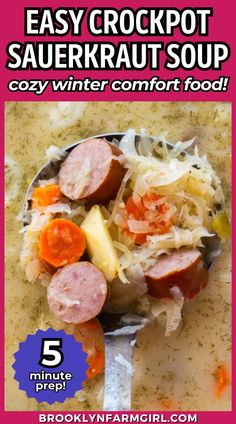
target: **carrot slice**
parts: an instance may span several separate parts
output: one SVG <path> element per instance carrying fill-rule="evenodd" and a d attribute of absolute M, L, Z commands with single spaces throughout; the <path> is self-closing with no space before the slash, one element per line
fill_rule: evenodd
<path fill-rule="evenodd" d="M 40 236 L 39 247 L 39 258 L 55 268 L 58 268 L 78 261 L 85 251 L 86 243 L 84 234 L 80 227 L 68 220 L 58 218 L 50 222 L 42 232 Z"/>
<path fill-rule="evenodd" d="M 79 325 L 74 326 L 74 331 L 75 339 L 81 342 L 83 349 L 88 355 L 87 361 L 89 365 L 89 369 L 86 371 L 88 379 L 91 379 L 103 373 L 104 369 L 105 357 L 104 350 L 105 352 L 104 343 L 104 335 L 102 327 L 99 321 L 95 318 Z"/>
<path fill-rule="evenodd" d="M 155 193 L 150 192 L 141 197 L 138 203 L 135 203 L 132 196 L 129 197 L 126 202 L 125 208 L 127 215 L 121 226 L 125 234 L 133 238 L 135 243 L 141 245 L 147 241 L 147 236 L 151 234 L 163 234 L 169 231 L 172 225 L 171 221 L 164 219 L 165 215 L 169 208 L 165 203 L 155 204 L 163 197 Z M 148 221 L 146 214 L 147 214 L 149 210 L 147 206 L 147 202 L 150 206 L 153 202 L 152 214 L 159 218 L 156 222 L 150 222 L 150 226 L 153 232 L 139 233 L 133 233 L 129 230 L 127 222 L 128 219 L 133 219 L 139 221 Z"/>
<path fill-rule="evenodd" d="M 63 199 L 64 197 L 62 193 L 60 192 L 59 185 L 57 184 L 51 184 L 53 185 L 48 185 L 44 187 L 36 187 L 32 194 L 32 209 L 36 209 L 38 207 L 47 206 L 55 203 L 59 200 Z"/>
<path fill-rule="evenodd" d="M 218 366 L 214 373 L 215 381 L 215 395 L 217 398 L 221 397 L 224 392 L 228 386 L 230 382 L 229 374 L 224 364 L 222 364 Z"/>

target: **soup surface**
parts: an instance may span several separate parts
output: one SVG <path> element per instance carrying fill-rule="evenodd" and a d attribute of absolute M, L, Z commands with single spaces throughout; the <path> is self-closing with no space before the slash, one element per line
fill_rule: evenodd
<path fill-rule="evenodd" d="M 48 308 L 44 288 L 36 284 L 28 283 L 19 265 L 19 256 L 22 243 L 22 236 L 19 232 L 21 225 L 19 215 L 27 188 L 35 174 L 45 161 L 45 149 L 53 144 L 63 148 L 74 141 L 102 133 L 115 132 L 124 132 L 129 128 L 134 128 L 138 133 L 143 126 L 151 136 L 167 132 L 166 138 L 172 142 L 189 139 L 195 136 L 201 154 L 206 154 L 221 180 L 225 196 L 226 210 L 230 215 L 231 197 L 231 105 L 226 103 L 200 102 L 195 103 L 189 102 L 129 102 L 125 103 L 113 102 L 88 103 L 72 102 L 24 102 L 12 103 L 5 104 L 5 140 L 7 163 L 14 165 L 15 173 L 11 175 L 7 168 L 6 178 L 5 253 L 6 260 L 5 277 L 5 311 L 6 389 L 5 406 L 6 410 L 101 410 L 103 395 L 103 377 L 99 377 L 84 385 L 84 389 L 76 394 L 75 398 L 50 406 L 45 403 L 39 404 L 34 399 L 28 399 L 24 391 L 19 390 L 12 367 L 14 353 L 18 350 L 18 344 L 39 328 L 45 329 L 51 326 L 56 329 L 63 328 L 70 332 L 69 326 L 58 321 L 51 315 Z M 165 338 L 164 330 L 159 324 L 152 322 L 138 334 L 134 358 L 132 409 L 137 410 L 225 410 L 231 409 L 230 388 L 231 331 L 231 271 L 230 242 L 226 241 L 222 246 L 222 252 L 215 262 L 210 273 L 210 282 L 207 288 L 191 302 L 185 304 L 182 313 L 183 319 L 176 332 Z M 228 377 L 219 391 L 219 372 L 222 368 Z"/>

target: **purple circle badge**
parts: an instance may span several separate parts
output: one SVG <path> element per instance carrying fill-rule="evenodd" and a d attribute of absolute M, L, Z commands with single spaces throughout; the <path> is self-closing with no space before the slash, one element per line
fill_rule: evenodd
<path fill-rule="evenodd" d="M 34 335 L 28 335 L 25 341 L 19 344 L 19 349 L 15 354 L 15 361 L 13 365 L 15 372 L 14 378 L 19 382 L 19 388 L 25 391 L 29 398 L 34 398 L 39 402 L 45 402 L 52 404 L 55 402 L 63 402 L 68 398 L 73 398 L 76 391 L 82 389 L 82 383 L 87 379 L 86 370 L 90 367 L 86 361 L 87 355 L 82 349 L 82 343 L 76 341 L 73 335 L 68 335 L 62 330 L 57 331 L 50 328 L 45 331 L 39 330 Z"/>

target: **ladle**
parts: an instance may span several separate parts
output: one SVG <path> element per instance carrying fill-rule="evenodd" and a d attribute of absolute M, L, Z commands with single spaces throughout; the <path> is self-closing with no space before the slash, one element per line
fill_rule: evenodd
<path fill-rule="evenodd" d="M 108 314 L 102 313 L 99 317 L 104 329 L 105 341 L 105 373 L 104 396 L 103 409 L 112 411 L 117 410 L 131 410 L 132 376 L 132 360 L 135 342 L 136 334 L 138 330 L 144 327 L 148 320 L 144 317 L 135 315 L 121 314 Z M 32 191 L 37 185 L 40 180 L 49 179 L 55 177 L 58 173 L 63 159 L 56 162 L 48 161 L 36 174 L 29 187 L 26 194 L 24 206 L 24 213 L 30 209 L 30 205 L 29 198 Z M 219 250 L 220 245 L 220 241 L 217 235 L 212 236 L 214 237 L 204 238 L 203 243 L 204 247 L 201 250 L 204 266 L 209 270 Z M 63 150 L 68 154 L 75 146 L 92 138 L 105 138 L 110 142 L 115 139 L 119 141 L 126 133 L 109 133 L 107 134 L 102 134 L 82 140 L 75 141 Z M 167 148 L 172 150 L 174 145 L 166 141 Z M 141 135 L 135 134 L 135 143 L 138 143 Z M 23 217 L 23 225 L 28 224 L 27 220 Z M 185 156 L 188 151 L 182 151 L 180 155 Z M 155 137 L 147 137 L 153 142 Z"/>

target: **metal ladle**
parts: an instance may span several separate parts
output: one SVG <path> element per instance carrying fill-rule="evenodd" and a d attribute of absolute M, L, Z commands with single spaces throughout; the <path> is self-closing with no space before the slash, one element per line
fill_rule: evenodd
<path fill-rule="evenodd" d="M 104 395 L 103 409 L 113 411 L 131 410 L 131 397 L 132 375 L 131 369 L 135 340 L 137 331 L 145 326 L 147 320 L 143 317 L 132 315 L 129 318 L 127 324 L 127 315 L 123 314 L 108 314 L 102 313 L 99 318 L 104 330 L 105 340 L 105 372 Z M 49 179 L 55 177 L 58 173 L 63 160 L 59 160 L 56 162 L 47 161 L 37 173 L 31 183 L 27 191 L 24 204 L 24 212 L 27 212 L 30 208 L 29 196 L 33 189 L 38 184 L 39 180 Z M 219 236 L 215 235 L 212 237 L 202 239 L 204 246 L 201 250 L 203 262 L 206 269 L 209 270 L 213 263 L 220 246 L 220 241 Z M 79 144 L 84 142 L 92 138 L 104 138 L 111 142 L 113 139 L 119 141 L 126 133 L 110 133 L 106 134 L 102 134 L 82 140 L 76 141 L 63 150 L 68 153 Z M 166 141 L 167 148 L 172 150 L 174 145 Z M 141 135 L 135 134 L 135 142 L 138 143 Z M 25 218 L 23 218 L 23 225 L 29 224 Z M 184 156 L 189 153 L 182 151 L 180 155 Z M 156 139 L 153 137 L 148 137 L 152 142 Z M 122 358 L 124 360 L 117 360 Z"/>

